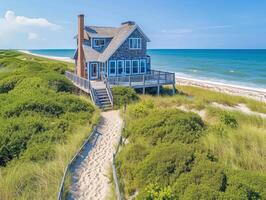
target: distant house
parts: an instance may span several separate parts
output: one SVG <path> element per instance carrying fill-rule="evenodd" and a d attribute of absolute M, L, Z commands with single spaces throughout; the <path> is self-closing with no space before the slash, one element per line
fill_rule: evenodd
<path fill-rule="evenodd" d="M 133 21 L 124 22 L 118 27 L 84 26 L 84 15 L 78 15 L 78 23 L 77 48 L 74 57 L 76 65 L 74 74 L 67 72 L 67 77 L 75 83 L 79 87 L 85 91 L 89 92 L 96 103 L 101 104 L 101 98 L 105 92 L 109 99 L 112 104 L 112 94 L 111 87 L 118 85 L 143 89 L 143 93 L 145 93 L 145 88 L 152 87 L 156 87 L 159 95 L 161 85 L 175 85 L 175 77 L 174 73 L 160 71 L 151 69 L 151 59 L 147 52 L 147 44 L 150 40 L 140 27 Z"/>

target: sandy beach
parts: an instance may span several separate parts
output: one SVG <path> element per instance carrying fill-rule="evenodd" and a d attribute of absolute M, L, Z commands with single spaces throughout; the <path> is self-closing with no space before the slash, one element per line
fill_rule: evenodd
<path fill-rule="evenodd" d="M 266 102 L 266 89 L 262 89 L 247 87 L 234 85 L 221 83 L 217 82 L 209 81 L 183 77 L 176 75 L 176 83 L 177 85 L 181 85 L 194 86 L 212 90 L 224 93 L 240 96 L 248 97 L 259 101 Z"/>
<path fill-rule="evenodd" d="M 176 83 L 177 85 L 181 85 L 194 86 L 212 90 L 229 94 L 247 97 L 254 99 L 259 101 L 266 102 L 266 89 L 262 89 L 247 87 L 230 84 L 226 84 L 217 82 L 204 80 L 193 78 L 189 78 L 181 76 L 178 74 L 176 74 Z M 74 60 L 70 58 L 66 57 L 59 57 L 42 55 L 38 54 L 34 54 L 28 51 L 24 50 L 20 50 L 20 52 L 32 55 L 46 58 L 51 59 L 68 62 L 74 63 Z"/>
<path fill-rule="evenodd" d="M 67 62 L 74 63 L 76 62 L 72 59 L 68 57 L 63 57 L 49 56 L 37 54 L 31 53 L 30 51 L 24 50 L 19 50 L 19 52 L 20 52 L 31 55 L 45 58 L 56 60 Z"/>

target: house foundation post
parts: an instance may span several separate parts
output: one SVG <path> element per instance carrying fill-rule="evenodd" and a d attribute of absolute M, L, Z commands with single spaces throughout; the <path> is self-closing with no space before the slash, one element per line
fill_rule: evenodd
<path fill-rule="evenodd" d="M 173 92 L 172 90 L 174 96 L 175 92 L 175 84 L 173 84 Z"/>
<path fill-rule="evenodd" d="M 143 87 L 143 96 L 145 93 L 145 87 Z"/>
<path fill-rule="evenodd" d="M 157 94 L 159 97 L 160 93 L 160 85 L 158 85 L 157 88 Z"/>

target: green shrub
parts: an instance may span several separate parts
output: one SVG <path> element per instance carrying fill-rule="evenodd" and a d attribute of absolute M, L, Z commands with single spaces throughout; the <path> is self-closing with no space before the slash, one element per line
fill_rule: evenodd
<path fill-rule="evenodd" d="M 49 87 L 53 89 L 57 92 L 70 92 L 74 91 L 74 87 L 72 83 L 65 78 L 58 75 L 55 75 L 51 73 L 51 74 L 46 75 L 49 82 Z"/>
<path fill-rule="evenodd" d="M 124 106 L 126 104 L 128 104 L 138 100 L 138 97 L 134 89 L 128 87 L 124 87 L 118 86 L 117 87 L 113 87 L 112 90 L 114 101 L 114 105 L 118 108 Z"/>
<path fill-rule="evenodd" d="M 191 113 L 184 113 L 183 111 L 171 109 L 165 109 L 163 110 L 150 110 L 149 113 L 145 113 L 146 116 L 142 116 L 141 118 L 136 119 L 129 123 L 125 131 L 125 135 L 131 135 L 133 140 L 135 137 L 142 136 L 146 137 L 147 141 L 154 145 L 158 143 L 165 142 L 170 142 L 181 141 L 185 143 L 191 143 L 196 142 L 201 135 L 202 135 L 202 131 L 204 127 L 204 123 L 198 115 Z"/>
<path fill-rule="evenodd" d="M 157 184 L 149 184 L 145 189 L 145 191 L 137 196 L 137 199 L 142 200 L 173 200 L 175 199 L 173 193 L 172 195 L 172 191 L 170 187 L 166 187 L 162 188 Z"/>
<path fill-rule="evenodd" d="M 45 144 L 39 144 L 31 145 L 31 147 L 27 148 L 27 149 L 23 154 L 21 158 L 23 160 L 35 162 L 44 161 L 49 161 L 54 159 L 56 154 L 55 149 L 54 151 L 53 145 L 48 143 L 49 144 L 43 143 Z"/>
<path fill-rule="evenodd" d="M 234 116 L 229 112 L 224 112 L 222 113 L 221 113 L 220 117 L 220 121 L 227 126 L 232 128 L 236 128 L 238 127 L 238 123 Z"/>
<path fill-rule="evenodd" d="M 15 88 L 16 84 L 24 77 L 18 76 L 10 76 L 12 77 L 8 77 L 2 80 L 0 80 L 0 94 L 3 93 L 7 93 Z"/>
<path fill-rule="evenodd" d="M 190 146 L 180 143 L 176 143 L 171 145 L 166 145 L 168 144 L 156 146 L 137 168 L 138 170 L 137 177 L 141 185 L 145 185 L 152 182 L 156 182 L 161 185 L 166 186 L 173 183 L 182 173 L 185 173 L 191 170 L 191 165 L 193 164 L 194 156 L 194 150 Z"/>

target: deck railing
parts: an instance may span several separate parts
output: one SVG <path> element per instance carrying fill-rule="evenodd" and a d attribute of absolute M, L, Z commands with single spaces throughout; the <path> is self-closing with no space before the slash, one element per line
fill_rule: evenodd
<path fill-rule="evenodd" d="M 91 84 L 89 80 L 81 77 L 76 74 L 72 73 L 73 72 L 66 71 L 65 74 L 66 77 L 70 80 L 74 82 L 74 83 L 80 87 L 84 88 L 82 89 L 90 90 L 91 88 Z"/>
<path fill-rule="evenodd" d="M 142 75 L 132 75 L 126 76 L 108 77 L 107 79 L 108 81 L 111 86 L 119 85 L 121 86 L 138 87 L 153 86 L 170 84 L 174 84 L 175 82 L 175 74 L 173 73 L 160 71 L 154 70 L 152 70 Z"/>
<path fill-rule="evenodd" d="M 92 101 L 97 105 L 98 102 L 96 97 L 94 89 L 92 88 L 90 80 L 83 78 L 79 76 L 78 75 L 68 71 L 66 71 L 65 74 L 65 76 L 81 89 L 90 94 Z"/>

